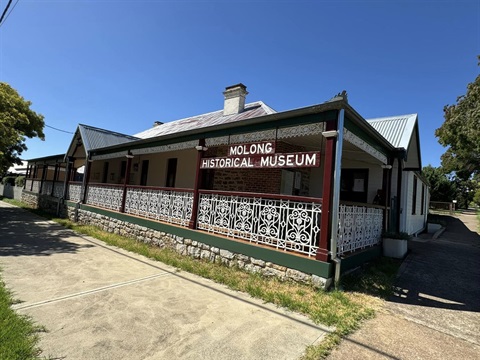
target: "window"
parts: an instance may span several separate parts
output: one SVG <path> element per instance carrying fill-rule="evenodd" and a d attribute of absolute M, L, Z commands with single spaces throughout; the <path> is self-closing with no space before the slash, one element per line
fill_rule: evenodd
<path fill-rule="evenodd" d="M 356 202 L 367 203 L 368 187 L 368 169 L 342 169 L 341 174 L 341 186 L 340 199 L 344 201 L 349 201 Z"/>
<path fill-rule="evenodd" d="M 412 215 L 414 215 L 416 214 L 416 210 L 417 190 L 417 178 L 414 174 L 413 183 L 412 201 Z"/>
<path fill-rule="evenodd" d="M 168 158 L 167 168 L 166 187 L 175 187 L 175 183 L 177 166 L 177 158 L 170 158 L 169 160 Z"/>

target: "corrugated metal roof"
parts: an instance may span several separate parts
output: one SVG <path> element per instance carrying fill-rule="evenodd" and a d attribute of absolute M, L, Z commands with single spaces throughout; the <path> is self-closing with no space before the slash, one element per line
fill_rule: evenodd
<path fill-rule="evenodd" d="M 80 132 L 84 147 L 87 152 L 96 149 L 124 143 L 140 139 L 138 137 L 132 136 L 110 131 L 82 124 L 79 124 L 78 129 Z"/>
<path fill-rule="evenodd" d="M 391 143 L 394 147 L 407 149 L 414 131 L 418 116 L 417 114 L 410 114 L 408 115 L 403 115 L 370 119 L 366 119 L 369 124 Z"/>
<path fill-rule="evenodd" d="M 143 139 L 181 132 L 190 130 L 240 121 L 248 119 L 276 113 L 277 112 L 262 102 L 258 101 L 250 104 L 246 104 L 244 111 L 238 114 L 228 115 L 223 115 L 223 109 L 217 111 L 199 115 L 165 123 L 146 130 L 134 135 L 137 137 Z"/>

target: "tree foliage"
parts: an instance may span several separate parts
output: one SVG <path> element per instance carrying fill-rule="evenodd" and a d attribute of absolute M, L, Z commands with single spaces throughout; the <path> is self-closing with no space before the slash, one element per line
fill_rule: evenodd
<path fill-rule="evenodd" d="M 44 126 L 43 116 L 30 109 L 31 103 L 20 96 L 16 90 L 6 83 L 0 82 L 0 175 L 4 174 L 9 167 L 13 164 L 21 164 L 20 156 L 27 148 L 25 143 L 26 138 L 38 137 L 43 140 L 44 136 L 43 130 Z"/>
<path fill-rule="evenodd" d="M 465 179 L 458 176 L 454 173 L 449 173 L 447 174 L 445 169 L 441 167 L 436 168 L 429 165 L 422 168 L 422 174 L 427 180 L 430 186 L 430 201 L 448 202 L 452 202 L 452 200 L 457 200 L 458 207 L 467 208 L 474 199 L 477 189 L 480 189 L 479 184 L 476 177 Z"/>
<path fill-rule="evenodd" d="M 423 167 L 422 173 L 429 183 L 430 187 L 430 200 L 433 201 L 446 202 L 450 202 L 457 198 L 457 186 L 456 182 L 449 179 L 441 167 L 437 168 L 430 165 Z"/>
<path fill-rule="evenodd" d="M 466 94 L 458 97 L 456 105 L 448 105 L 444 107 L 444 116 L 445 120 L 441 127 L 436 130 L 435 134 L 442 145 L 450 147 L 446 151 L 442 156 L 442 165 L 446 172 L 455 171 L 460 178 L 467 179 L 473 174 L 480 172 L 480 74 L 473 83 L 468 84 Z"/>

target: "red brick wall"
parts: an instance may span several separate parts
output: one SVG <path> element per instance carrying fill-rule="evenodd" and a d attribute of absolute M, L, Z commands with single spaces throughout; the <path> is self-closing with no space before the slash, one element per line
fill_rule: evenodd
<path fill-rule="evenodd" d="M 274 168 L 268 168 L 264 169 L 216 169 L 210 172 L 212 178 L 209 187 L 213 190 L 228 191 L 251 192 L 279 194 L 281 187 L 281 179 L 282 169 Z M 309 186 L 310 168 L 298 168 L 290 170 L 301 172 L 302 176 L 301 188 L 297 194 L 301 196 L 308 196 L 309 190 Z M 306 151 L 303 147 L 289 144 L 282 142 L 276 142 L 276 153 L 292 153 Z M 227 146 L 211 148 L 205 153 L 206 157 L 218 157 L 227 156 Z"/>

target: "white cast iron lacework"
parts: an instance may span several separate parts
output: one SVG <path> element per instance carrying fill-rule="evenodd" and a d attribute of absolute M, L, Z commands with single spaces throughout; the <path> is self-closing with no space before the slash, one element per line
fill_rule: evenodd
<path fill-rule="evenodd" d="M 211 232 L 226 235 L 230 237 L 245 239 L 253 243 L 271 246 L 277 249 L 293 251 L 315 257 L 320 231 L 321 203 L 302 202 L 287 200 L 277 200 L 265 198 L 244 197 L 214 194 L 200 194 L 198 221 L 198 228 Z"/>
<path fill-rule="evenodd" d="M 80 201 L 81 191 L 81 185 L 79 184 L 69 184 L 68 187 L 68 191 L 67 198 L 71 201 L 75 202 L 79 202 Z"/>
<path fill-rule="evenodd" d="M 39 180 L 33 180 L 33 186 L 31 191 L 35 193 L 39 193 L 40 185 L 41 181 Z"/>
<path fill-rule="evenodd" d="M 183 142 L 160 146 L 137 149 L 132 150 L 131 153 L 134 155 L 146 154 L 155 153 L 167 152 L 172 151 L 190 149 L 194 149 L 198 144 L 198 140 L 193 140 L 191 141 Z"/>
<path fill-rule="evenodd" d="M 379 208 L 373 208 L 361 206 L 354 206 L 340 205 L 339 210 L 339 222 L 337 248 L 337 252 L 339 255 L 378 244 L 381 240 L 383 217 L 383 210 Z"/>
<path fill-rule="evenodd" d="M 56 182 L 54 186 L 54 190 L 53 195 L 54 197 L 61 198 L 63 197 L 64 189 L 64 183 L 62 182 Z"/>
<path fill-rule="evenodd" d="M 208 147 L 240 143 L 280 139 L 287 138 L 321 134 L 324 130 L 324 123 L 313 123 L 311 124 L 301 125 L 290 127 L 280 128 L 277 130 L 273 129 L 257 132 L 247 133 L 228 136 L 224 136 L 206 139 L 206 146 Z"/>
<path fill-rule="evenodd" d="M 230 143 L 232 144 L 243 143 L 248 143 L 260 141 L 270 140 L 274 140 L 276 136 L 276 129 L 270 129 L 268 130 L 260 131 L 256 132 L 241 134 L 231 135 L 230 138 Z"/>
<path fill-rule="evenodd" d="M 127 188 L 125 208 L 125 213 L 136 215 L 153 219 L 187 226 L 191 218 L 193 202 L 193 192 L 188 192 L 172 191 L 156 189 Z"/>
<path fill-rule="evenodd" d="M 387 157 L 362 139 L 348 130 L 348 129 L 344 128 L 344 139 L 357 147 L 362 150 L 379 160 L 384 164 L 387 164 Z"/>
<path fill-rule="evenodd" d="M 290 127 L 283 128 L 279 128 L 277 134 L 277 139 L 306 136 L 311 135 L 316 135 L 321 134 L 324 130 L 324 122 L 320 123 L 316 123 L 301 125 Z"/>
<path fill-rule="evenodd" d="M 52 191 L 53 183 L 52 181 L 44 181 L 42 188 L 42 194 L 46 195 L 50 195 Z"/>
<path fill-rule="evenodd" d="M 92 160 L 101 160 L 114 158 L 125 157 L 127 153 L 126 151 L 122 151 L 120 152 L 111 153 L 107 154 L 97 155 L 92 156 Z"/>
<path fill-rule="evenodd" d="M 89 185 L 87 190 L 86 203 L 90 205 L 98 206 L 116 211 L 120 211 L 123 194 L 123 187 L 105 185 Z"/>
<path fill-rule="evenodd" d="M 208 148 L 209 147 L 224 145 L 228 145 L 230 141 L 230 140 L 229 136 L 223 136 L 219 137 L 211 138 L 206 138 L 205 140 L 205 144 Z"/>

